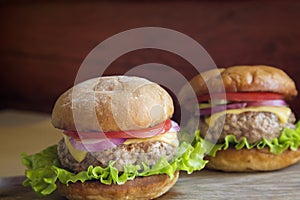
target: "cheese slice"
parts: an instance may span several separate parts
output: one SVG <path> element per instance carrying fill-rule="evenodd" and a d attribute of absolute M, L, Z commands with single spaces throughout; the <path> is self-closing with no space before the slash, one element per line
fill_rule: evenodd
<path fill-rule="evenodd" d="M 70 142 L 68 136 L 64 135 L 63 135 L 65 142 L 67 149 L 68 147 L 69 152 L 72 156 L 77 162 L 81 162 L 85 158 L 87 153 L 86 151 L 82 151 L 74 148 Z"/>
<path fill-rule="evenodd" d="M 213 126 L 218 118 L 225 114 L 239 114 L 245 112 L 250 112 L 248 111 L 255 112 L 269 112 L 273 113 L 278 116 L 279 120 L 284 124 L 288 122 L 289 117 L 291 113 L 291 109 L 287 107 L 271 106 L 261 106 L 257 107 L 249 107 L 238 109 L 227 110 L 220 112 L 216 113 L 205 119 L 205 121 L 208 125 Z"/>
<path fill-rule="evenodd" d="M 166 143 L 173 146 L 177 147 L 179 144 L 177 136 L 177 132 L 166 132 L 164 134 L 149 138 L 136 138 L 128 139 L 123 143 L 127 145 L 129 144 L 138 143 L 147 142 L 158 141 Z"/>

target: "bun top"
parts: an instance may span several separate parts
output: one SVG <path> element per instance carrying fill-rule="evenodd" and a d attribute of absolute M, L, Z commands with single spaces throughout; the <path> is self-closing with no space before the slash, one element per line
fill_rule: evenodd
<path fill-rule="evenodd" d="M 151 127 L 163 122 L 171 117 L 174 110 L 172 98 L 164 89 L 157 84 L 143 78 L 123 76 L 109 76 L 90 79 L 79 84 L 70 89 L 60 96 L 56 102 L 52 114 L 52 124 L 57 128 L 65 130 L 90 131 L 102 131 L 104 132 L 126 130 L 136 130 Z"/>
<path fill-rule="evenodd" d="M 297 95 L 296 87 L 294 82 L 285 72 L 280 69 L 274 67 L 261 65 L 257 65 L 255 66 L 234 66 L 227 68 L 223 68 L 211 70 L 200 74 L 193 78 L 190 82 L 191 85 L 198 96 L 204 95 L 209 93 L 208 87 L 210 88 L 210 92 L 222 92 L 223 88 L 227 92 L 270 92 L 279 93 L 285 96 L 286 99 L 291 99 L 292 97 Z M 225 88 L 221 85 L 223 83 Z"/>

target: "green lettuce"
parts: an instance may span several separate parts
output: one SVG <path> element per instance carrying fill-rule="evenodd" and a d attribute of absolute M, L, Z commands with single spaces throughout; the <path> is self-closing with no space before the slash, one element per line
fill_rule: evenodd
<path fill-rule="evenodd" d="M 56 173 L 55 172 L 52 168 L 52 166 L 59 166 L 60 164 L 57 154 L 56 146 L 52 146 L 44 150 L 39 153 L 29 156 L 24 153 L 21 155 L 22 159 L 22 163 L 26 166 L 27 170 L 26 170 L 25 174 L 27 178 L 23 183 L 24 186 L 31 186 L 35 192 L 39 193 L 43 195 L 51 193 L 52 191 L 56 189 L 56 184 L 55 184 L 57 177 Z"/>
<path fill-rule="evenodd" d="M 177 155 L 172 160 L 168 162 L 165 157 L 162 157 L 155 165 L 150 167 L 146 162 L 141 165 L 131 165 L 127 164 L 124 168 L 123 172 L 120 173 L 114 166 L 115 161 L 111 161 L 107 167 L 93 166 L 89 166 L 87 170 L 76 174 L 61 167 L 57 154 L 57 144 L 49 147 L 39 153 L 28 155 L 24 153 L 21 155 L 23 164 L 27 167 L 25 174 L 27 178 L 23 183 L 24 186 L 31 186 L 35 192 L 44 195 L 50 194 L 56 190 L 56 181 L 59 181 L 64 184 L 74 183 L 78 181 L 83 182 L 91 180 L 97 180 L 103 184 L 124 184 L 127 180 L 132 180 L 136 177 L 149 176 L 151 175 L 166 174 L 172 179 L 176 170 L 181 170 L 185 171 L 189 174 L 196 170 L 202 170 L 207 162 L 203 158 L 206 150 L 200 140 L 193 146 L 184 142 L 181 143 L 178 149 Z"/>
<path fill-rule="evenodd" d="M 238 141 L 234 135 L 227 135 L 224 140 L 224 143 L 220 144 L 213 144 L 208 141 L 203 139 L 200 135 L 200 131 L 196 131 L 195 136 L 195 141 L 200 142 L 202 143 L 204 148 L 208 150 L 209 150 L 208 155 L 212 156 L 216 156 L 217 151 L 221 150 L 225 150 L 232 146 L 236 149 L 239 150 L 243 148 L 251 149 L 253 148 L 262 149 L 266 147 L 269 148 L 270 152 L 275 154 L 279 154 L 283 152 L 288 149 L 293 150 L 293 151 L 297 150 L 300 145 L 300 121 L 298 121 L 297 125 L 296 123 L 295 129 L 285 128 L 283 130 L 279 138 L 275 138 L 271 140 L 264 139 L 255 143 L 250 144 L 245 137 L 241 139 L 243 140 L 239 141 Z"/>

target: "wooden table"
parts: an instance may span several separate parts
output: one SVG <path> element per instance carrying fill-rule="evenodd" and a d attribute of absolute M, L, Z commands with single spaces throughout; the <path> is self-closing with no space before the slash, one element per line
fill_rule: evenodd
<path fill-rule="evenodd" d="M 286 169 L 274 172 L 254 173 L 227 173 L 205 170 L 200 171 L 189 175 L 181 173 L 180 178 L 174 187 L 165 195 L 159 198 L 164 200 L 171 199 L 240 199 L 238 200 L 249 199 L 299 199 L 300 193 L 300 163 Z M 41 197 L 37 195 L 28 187 L 23 187 L 21 183 L 25 178 L 21 176 L 16 177 L 2 178 L 0 180 L 0 199 L 3 200 L 29 199 L 34 200 L 42 199 L 55 200 L 53 199 L 60 200 L 64 199 L 56 193 L 46 197 Z"/>

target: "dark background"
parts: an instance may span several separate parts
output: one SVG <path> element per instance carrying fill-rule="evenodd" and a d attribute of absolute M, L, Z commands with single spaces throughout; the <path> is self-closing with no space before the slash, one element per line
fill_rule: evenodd
<path fill-rule="evenodd" d="M 295 81 L 299 90 L 300 87 L 300 22 L 300 1 L 261 1 L 257 0 L 247 1 L 127 1 L 1 1 L 0 6 L 0 64 L 1 68 L 0 79 L 1 94 L 0 109 L 10 108 L 31 110 L 45 112 L 50 112 L 57 97 L 63 92 L 74 84 L 74 79 L 82 61 L 95 46 L 110 36 L 129 29 L 148 26 L 163 27 L 179 31 L 195 39 L 206 49 L 219 67 L 226 67 L 239 64 L 263 64 L 276 66 L 286 71 Z M 171 53 L 157 50 L 141 50 L 132 52 L 122 56 L 114 62 L 105 73 L 107 75 L 124 73 L 134 66 L 151 62 L 162 63 L 173 67 L 182 73 L 189 79 L 195 75 L 195 70 L 183 59 Z M 299 118 L 300 116 L 300 96 L 289 103 Z M 166 79 L 172 79 L 172 77 L 166 75 Z"/>

